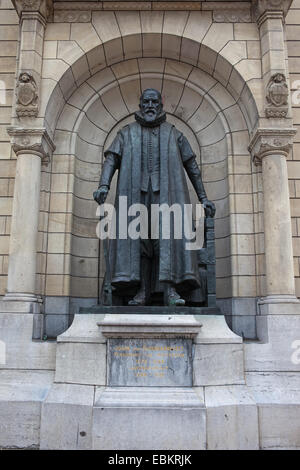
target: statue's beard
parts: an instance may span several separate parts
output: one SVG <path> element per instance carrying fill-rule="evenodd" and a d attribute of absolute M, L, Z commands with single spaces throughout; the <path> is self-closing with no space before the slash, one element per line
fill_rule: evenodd
<path fill-rule="evenodd" d="M 149 110 L 147 111 L 139 111 L 135 113 L 135 119 L 142 125 L 146 127 L 154 127 L 158 126 L 163 122 L 166 120 L 166 116 L 165 112 L 161 109 L 158 113 L 156 110 Z"/>
<path fill-rule="evenodd" d="M 143 112 L 142 111 L 142 115 L 145 121 L 151 123 L 155 121 L 156 120 L 160 113 L 153 109 L 151 111 L 151 109 Z"/>

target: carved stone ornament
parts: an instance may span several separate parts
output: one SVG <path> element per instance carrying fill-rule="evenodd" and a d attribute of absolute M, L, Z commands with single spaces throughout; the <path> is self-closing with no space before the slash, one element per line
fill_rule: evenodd
<path fill-rule="evenodd" d="M 59 22 L 74 23 L 72 22 L 83 23 L 90 22 L 91 20 L 91 11 L 65 10 L 58 10 L 54 12 L 54 22 Z"/>
<path fill-rule="evenodd" d="M 268 104 L 265 111 L 267 117 L 278 118 L 283 118 L 287 115 L 288 109 L 288 100 L 289 92 L 285 76 L 281 73 L 276 73 L 271 77 L 267 86 L 267 91 L 266 100 Z"/>
<path fill-rule="evenodd" d="M 248 149 L 252 156 L 254 163 L 257 165 L 261 163 L 262 158 L 269 155 L 276 155 L 280 154 L 284 156 L 284 157 L 288 157 L 290 151 L 292 147 L 293 140 L 293 136 L 297 133 L 297 130 L 293 128 L 282 129 L 278 128 L 279 129 L 257 129 L 257 130 L 251 140 Z"/>
<path fill-rule="evenodd" d="M 16 112 L 19 117 L 37 117 L 38 113 L 38 91 L 37 86 L 35 80 L 32 75 L 26 72 L 20 73 L 16 88 L 17 101 L 16 102 Z"/>
<path fill-rule="evenodd" d="M 213 8 L 213 20 L 216 22 L 252 22 L 250 7 L 248 2 L 244 4 L 240 1 L 237 6 L 234 2 L 212 2 L 214 3 L 209 2 L 207 6 L 201 8 L 206 9 Z"/>
<path fill-rule="evenodd" d="M 45 20 L 49 17 L 53 10 L 53 1 L 51 0 L 12 0 L 12 1 L 19 16 L 21 17 L 22 13 L 25 12 L 36 12 L 40 13 Z"/>
<path fill-rule="evenodd" d="M 31 154 L 39 156 L 44 162 L 48 163 L 55 149 L 55 145 L 47 132 L 45 128 L 33 128 L 35 129 L 28 128 L 10 127 L 6 129 L 8 133 L 11 138 L 11 144 L 13 149 L 15 153 L 18 157 L 22 155 Z"/>

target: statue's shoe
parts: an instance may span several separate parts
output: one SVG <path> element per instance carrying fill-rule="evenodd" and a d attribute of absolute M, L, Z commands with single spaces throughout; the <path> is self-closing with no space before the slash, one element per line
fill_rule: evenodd
<path fill-rule="evenodd" d="M 146 299 L 144 295 L 140 293 L 138 293 L 133 299 L 128 302 L 128 305 L 131 306 L 144 306 L 146 303 Z"/>
<path fill-rule="evenodd" d="M 128 304 L 130 306 L 144 306 L 145 304 L 146 303 L 142 301 L 138 301 L 133 299 L 129 301 Z"/>
<path fill-rule="evenodd" d="M 168 298 L 168 305 L 171 306 L 184 306 L 185 304 L 185 300 L 181 298 L 180 297 L 177 293 L 174 295 L 169 295 Z"/>

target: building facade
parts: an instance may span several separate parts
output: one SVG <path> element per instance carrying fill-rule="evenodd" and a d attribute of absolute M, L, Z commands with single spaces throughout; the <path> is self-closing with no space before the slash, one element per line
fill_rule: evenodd
<path fill-rule="evenodd" d="M 208 197 L 216 203 L 216 259 L 218 304 L 232 331 L 243 338 L 243 374 L 254 398 L 250 405 L 256 409 L 260 438 L 253 447 L 268 448 L 300 448 L 300 383 L 299 379 L 300 315 L 300 130 L 300 0 L 206 1 L 103 1 L 1 0 L 0 5 L 0 207 L 0 324 L 5 360 L 0 363 L 0 408 L 7 409 L 7 423 L 13 408 L 8 389 L 17 383 L 15 403 L 28 406 L 27 422 L 12 421 L 0 435 L 0 447 L 40 447 L 40 411 L 52 385 L 57 361 L 57 337 L 68 330 L 80 307 L 89 307 L 97 303 L 104 270 L 102 247 L 96 234 L 97 205 L 91 196 L 99 181 L 104 152 L 119 128 L 133 119 L 142 89 L 153 87 L 161 90 L 168 119 L 187 136 L 197 155 Z M 233 439 L 229 442 L 206 443 L 207 448 L 239 448 L 245 445 Z M 89 389 L 106 384 L 69 381 Z M 236 409 L 239 403 L 225 398 L 226 406 Z"/>

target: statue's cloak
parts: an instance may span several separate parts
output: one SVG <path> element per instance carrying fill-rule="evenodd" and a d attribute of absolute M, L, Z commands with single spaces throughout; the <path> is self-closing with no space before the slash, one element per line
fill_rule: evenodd
<path fill-rule="evenodd" d="M 114 286 L 138 285 L 140 281 L 140 239 L 122 239 L 118 238 L 119 228 L 119 196 L 127 196 L 128 208 L 132 204 L 141 203 L 141 191 L 142 127 L 137 121 L 126 126 L 119 132 L 111 146 L 104 154 L 111 152 L 119 156 L 119 170 L 115 202 L 116 216 L 116 229 L 117 237 L 110 240 L 109 257 L 110 255 L 111 281 Z M 183 135 L 171 124 L 165 122 L 160 125 L 160 204 L 166 203 L 170 206 L 176 203 L 182 207 L 182 220 L 184 220 L 184 204 L 191 204 L 184 170 L 184 161 L 195 156 L 185 138 L 187 151 L 183 152 L 178 143 L 178 138 Z M 160 239 L 159 282 L 171 282 L 181 289 L 194 289 L 200 285 L 196 250 L 186 250 L 186 243 L 191 241 L 186 239 L 182 224 L 183 239 L 174 239 L 174 231 L 171 223 L 171 233 L 170 239 Z M 127 217 L 127 226 L 134 217 Z"/>

